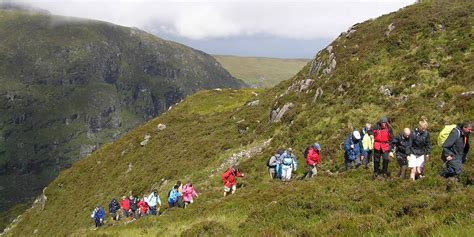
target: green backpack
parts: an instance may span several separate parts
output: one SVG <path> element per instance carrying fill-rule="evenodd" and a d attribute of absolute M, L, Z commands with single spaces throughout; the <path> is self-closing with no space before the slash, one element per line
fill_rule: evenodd
<path fill-rule="evenodd" d="M 442 147 L 444 143 L 445 142 L 452 131 L 452 130 L 456 128 L 457 125 L 455 124 L 451 125 L 445 125 L 445 126 L 441 131 L 438 136 L 438 146 L 440 146 Z"/>

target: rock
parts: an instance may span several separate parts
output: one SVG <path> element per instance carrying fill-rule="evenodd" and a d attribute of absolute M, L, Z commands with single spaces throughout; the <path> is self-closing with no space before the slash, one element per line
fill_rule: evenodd
<path fill-rule="evenodd" d="M 264 150 L 263 149 L 269 146 L 272 140 L 272 138 L 271 138 L 261 143 L 253 146 L 249 148 L 236 153 L 234 153 L 221 164 L 217 169 L 212 172 L 215 173 L 220 173 L 224 170 L 232 166 L 237 165 L 240 161 L 251 158 L 260 153 Z M 212 173 L 211 176 L 213 175 Z"/>
<path fill-rule="evenodd" d="M 81 145 L 80 148 L 79 153 L 79 157 L 82 158 L 89 156 L 89 155 L 97 149 L 97 146 L 95 145 Z"/>
<path fill-rule="evenodd" d="M 44 188 L 41 195 L 37 197 L 33 204 L 35 206 L 39 206 L 41 211 L 43 211 L 44 210 L 47 199 L 47 195 L 46 197 L 45 192 L 47 188 Z"/>
<path fill-rule="evenodd" d="M 132 170 L 132 163 L 129 163 L 128 168 L 126 172 L 127 173 L 131 172 Z"/>
<path fill-rule="evenodd" d="M 252 94 L 257 97 L 258 95 L 259 97 L 259 94 L 253 91 L 252 90 Z"/>
<path fill-rule="evenodd" d="M 272 111 L 271 116 L 271 122 L 272 122 L 276 123 L 281 121 L 281 119 L 286 113 L 288 111 L 293 107 L 294 107 L 294 104 L 292 103 L 287 103 L 282 107 Z"/>
<path fill-rule="evenodd" d="M 357 31 L 355 29 L 351 29 L 347 32 L 346 37 L 347 38 L 352 38 L 352 35 Z"/>
<path fill-rule="evenodd" d="M 321 87 L 320 87 L 317 89 L 312 101 L 314 104 L 317 100 L 317 99 L 323 95 L 323 91 Z"/>
<path fill-rule="evenodd" d="M 323 62 L 321 61 L 316 60 L 318 59 L 314 59 L 311 63 L 311 68 L 309 72 L 308 77 L 312 76 L 313 75 L 317 75 L 319 74 L 319 70 L 322 68 L 323 64 Z"/>
<path fill-rule="evenodd" d="M 221 88 L 218 88 L 214 89 L 214 91 L 222 91 L 222 89 Z"/>
<path fill-rule="evenodd" d="M 332 52 L 333 46 L 329 45 L 326 49 L 330 55 Z"/>
<path fill-rule="evenodd" d="M 387 87 L 383 85 L 379 88 L 379 92 L 385 95 L 386 96 L 390 96 L 388 97 L 392 96 L 392 92 L 391 92 L 390 88 Z"/>
<path fill-rule="evenodd" d="M 255 106 L 259 105 L 259 100 L 257 100 L 247 103 L 247 106 L 252 106 L 250 107 Z"/>
<path fill-rule="evenodd" d="M 386 30 L 385 35 L 387 38 L 390 34 L 395 28 L 395 27 L 394 23 L 393 23 L 389 24 L 389 26 L 387 28 L 387 32 Z"/>
<path fill-rule="evenodd" d="M 165 129 L 166 129 L 166 125 L 165 124 L 161 124 L 161 123 L 157 125 L 157 129 L 161 131 Z"/>
<path fill-rule="evenodd" d="M 299 94 L 300 93 L 309 89 L 310 87 L 314 82 L 314 80 L 310 79 L 302 79 L 304 80 L 297 81 L 290 85 L 287 90 L 286 94 L 290 93 L 291 92 L 295 92 Z"/>
<path fill-rule="evenodd" d="M 144 139 L 140 144 L 142 147 L 146 145 L 148 145 L 146 144 L 150 141 L 148 140 L 152 137 L 149 135 L 145 135 Z"/>
<path fill-rule="evenodd" d="M 474 91 L 469 91 L 467 92 L 461 93 L 462 96 L 464 96 L 468 97 L 474 95 Z"/>

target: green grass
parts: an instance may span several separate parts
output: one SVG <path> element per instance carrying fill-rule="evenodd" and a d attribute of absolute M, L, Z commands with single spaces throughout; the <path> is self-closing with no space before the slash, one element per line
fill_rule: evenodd
<path fill-rule="evenodd" d="M 114 143 L 103 147 L 92 155 L 74 164 L 72 168 L 64 171 L 46 190 L 48 200 L 44 210 L 32 208 L 23 215 L 20 221 L 7 236 L 27 236 L 35 232 L 39 235 L 114 236 L 223 236 L 472 236 L 474 230 L 472 218 L 473 202 L 474 163 L 469 161 L 465 164 L 460 182 L 452 184 L 437 175 L 443 165 L 439 159 L 441 150 L 435 143 L 437 135 L 444 125 L 474 118 L 474 105 L 472 97 L 461 96 L 460 93 L 474 90 L 473 46 L 470 40 L 472 17 L 474 7 L 472 1 L 458 1 L 436 0 L 414 5 L 357 26 L 351 38 L 341 35 L 332 44 L 338 64 L 331 74 L 310 73 L 311 62 L 291 79 L 253 95 L 252 90 L 234 91 L 230 90 L 201 92 L 186 99 L 171 110 L 129 133 Z M 366 121 L 375 122 L 384 114 L 390 116 L 396 135 L 405 127 L 415 127 L 422 115 L 428 118 L 434 149 L 431 158 L 426 164 L 426 178 L 414 182 L 393 178 L 399 169 L 393 159 L 388 167 L 393 177 L 385 181 L 371 181 L 372 171 L 363 169 L 344 172 L 343 155 L 340 144 L 353 128 L 360 128 Z M 201 196 L 187 209 L 169 210 L 165 207 L 161 216 L 144 218 L 129 224 L 119 222 L 112 226 L 110 221 L 101 230 L 92 230 L 92 223 L 88 216 L 95 204 L 106 206 L 110 199 L 130 192 L 140 195 L 148 191 L 163 178 L 169 180 L 159 192 L 163 200 L 175 180 L 192 180 Z M 322 164 L 318 177 L 306 182 L 295 180 L 288 184 L 271 181 L 266 174 L 266 161 L 278 148 L 293 147 L 301 167 L 305 166 L 301 151 L 316 140 L 322 147 Z M 271 144 L 258 155 L 241 161 L 238 166 L 246 175 L 235 195 L 223 198 L 220 176 L 216 169 L 234 153 L 260 143 L 273 137 Z M 271 110 L 290 102 L 296 105 L 277 123 L 269 122 Z M 290 84 L 312 77 L 317 82 L 301 93 L 287 92 Z M 329 58 L 328 51 L 322 50 L 314 61 L 323 62 Z M 431 32 L 433 22 L 444 25 L 445 31 Z M 147 133 L 151 136 L 150 144 L 142 148 L 139 144 Z M 379 90 L 381 86 L 390 87 L 393 97 L 385 96 Z M 396 27 L 388 38 L 384 34 L 388 25 L 393 22 Z M 324 91 L 323 95 L 313 101 L 317 88 Z M 248 101 L 261 100 L 258 106 L 246 106 Z M 162 132 L 157 129 L 159 122 L 168 125 Z M 133 166 L 132 172 L 125 173 L 130 162 Z M 304 173 L 300 167 L 296 175 Z M 439 66 L 429 66 L 439 61 Z"/>
<path fill-rule="evenodd" d="M 214 55 L 218 62 L 235 77 L 254 87 L 259 87 L 268 88 L 274 86 L 284 80 L 288 80 L 298 72 L 310 60 L 306 59 L 282 59 L 274 58 L 252 57 L 246 57 L 222 55 Z"/>

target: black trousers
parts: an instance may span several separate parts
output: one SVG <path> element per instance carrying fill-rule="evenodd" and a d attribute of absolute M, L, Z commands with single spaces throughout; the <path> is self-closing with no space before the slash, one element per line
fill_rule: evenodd
<path fill-rule="evenodd" d="M 381 150 L 374 150 L 374 174 L 378 175 L 379 174 L 386 174 L 388 173 L 389 157 L 389 152 L 384 152 Z M 380 173 L 380 159 L 383 159 L 382 169 Z"/>

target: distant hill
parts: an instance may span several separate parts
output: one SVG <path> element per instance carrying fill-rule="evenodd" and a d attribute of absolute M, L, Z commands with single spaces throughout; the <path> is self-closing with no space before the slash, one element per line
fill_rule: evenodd
<path fill-rule="evenodd" d="M 269 89 L 214 90 L 202 91 L 190 96 L 167 112 L 126 134 L 112 144 L 105 146 L 61 173 L 47 188 L 36 204 L 18 219 L 6 236 L 157 236 L 320 236 L 473 236 L 474 163 L 472 149 L 459 183 L 438 176 L 443 164 L 440 159 L 441 149 L 436 143 L 438 132 L 446 125 L 474 118 L 474 47 L 472 43 L 474 2 L 470 0 L 433 0 L 417 3 L 390 14 L 355 25 L 334 40 L 294 76 Z M 415 182 L 397 178 L 398 166 L 396 159 L 391 159 L 389 169 L 391 176 L 384 180 L 372 180 L 373 168 L 344 171 L 344 153 L 340 146 L 347 136 L 367 122 L 377 123 L 382 115 L 388 115 L 395 134 L 399 134 L 405 127 L 415 128 L 423 115 L 427 117 L 433 150 L 425 165 L 426 177 Z M 130 193 L 140 196 L 157 187 L 162 200 L 166 204 L 167 193 L 177 180 L 192 181 L 200 195 L 187 209 L 168 209 L 164 203 L 162 215 L 146 217 L 130 223 L 108 221 L 103 228 L 95 231 L 89 215 L 96 205 L 107 206 L 111 199 Z M 307 181 L 294 179 L 286 183 L 271 180 L 267 172 L 267 160 L 280 148 L 293 148 L 298 160 L 298 170 L 295 176 L 301 177 L 306 170 L 303 150 L 314 142 L 320 143 L 322 161 L 317 177 Z M 221 174 L 233 163 L 245 174 L 235 194 L 224 198 Z M 147 145 L 142 146 L 145 137 L 149 137 Z M 471 135 L 471 148 L 474 143 Z"/>
<path fill-rule="evenodd" d="M 69 167 L 75 161 L 88 155 L 102 145 L 113 141 L 132 128 L 160 114 L 185 97 L 202 89 L 223 88 L 241 88 L 246 84 L 234 78 L 211 56 L 180 44 L 164 40 L 135 28 L 127 28 L 103 22 L 82 19 L 62 17 L 39 13 L 32 9 L 23 10 L 15 6 L 6 6 L 0 12 L 0 212 L 20 202 L 30 201 L 64 168 Z"/>
<path fill-rule="evenodd" d="M 213 55 L 221 65 L 231 73 L 234 77 L 244 81 L 253 87 L 264 87 L 266 88 L 274 86 L 284 80 L 288 80 L 298 72 L 310 59 L 283 59 L 275 58 L 253 57 L 228 56 L 226 55 Z"/>

